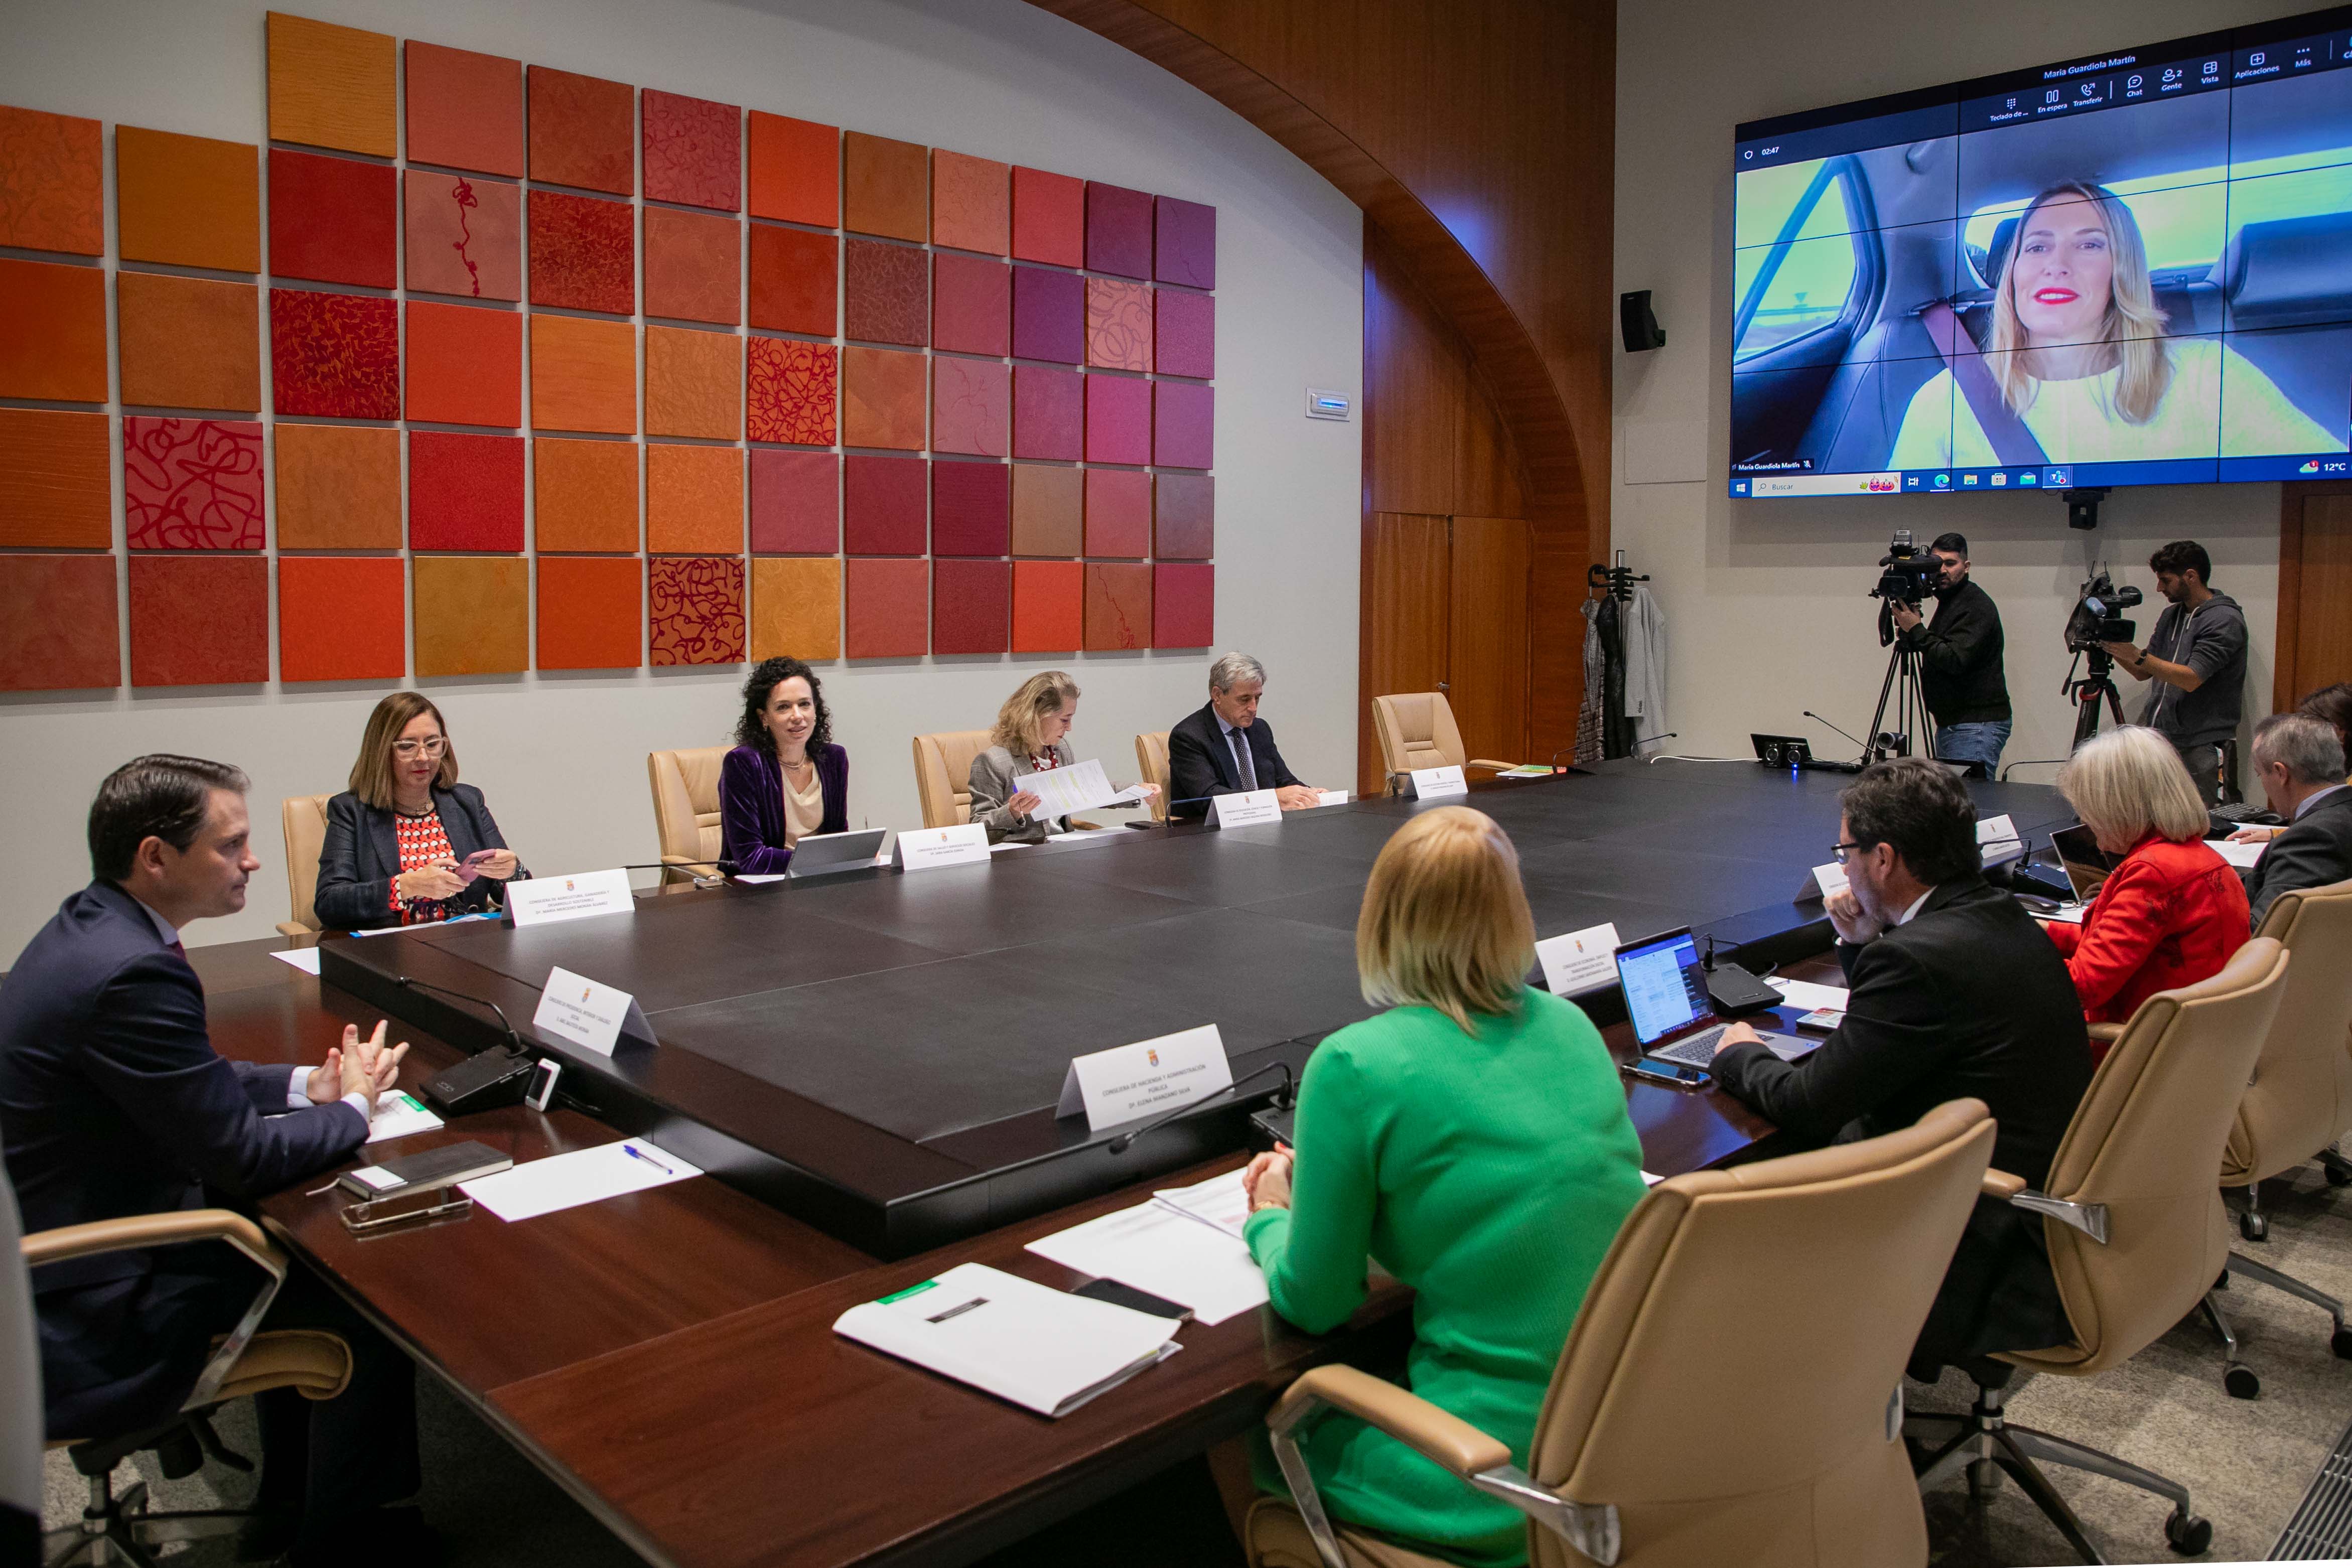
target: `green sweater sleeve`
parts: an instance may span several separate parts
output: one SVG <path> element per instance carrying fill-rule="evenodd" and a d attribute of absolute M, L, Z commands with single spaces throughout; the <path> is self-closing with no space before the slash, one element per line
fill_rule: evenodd
<path fill-rule="evenodd" d="M 1366 1266 L 1376 1200 L 1371 1144 L 1373 1130 L 1357 1063 L 1328 1042 L 1310 1061 L 1301 1087 L 1291 1208 L 1264 1208 L 1248 1219 L 1244 1234 L 1254 1257 L 1266 1276 L 1272 1304 L 1282 1316 L 1310 1333 L 1326 1333 L 1343 1322 L 1367 1296 Z"/>

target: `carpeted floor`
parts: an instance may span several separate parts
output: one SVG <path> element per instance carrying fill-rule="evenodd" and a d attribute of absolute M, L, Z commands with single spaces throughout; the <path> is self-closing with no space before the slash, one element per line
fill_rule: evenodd
<path fill-rule="evenodd" d="M 2245 1360 L 2263 1380 L 2259 1401 L 2238 1401 L 2221 1389 L 2220 1343 L 2198 1322 L 2178 1328 L 2128 1364 L 2095 1378 L 2020 1377 L 2008 1400 L 2011 1420 L 2109 1451 L 2186 1483 L 2216 1532 L 2206 1562 L 2263 1561 L 2352 1412 L 2352 1364 L 2330 1354 L 2326 1314 L 2299 1301 L 2242 1281 L 2226 1293 Z M 423 1505 L 450 1545 L 450 1568 L 625 1568 L 637 1558 L 429 1376 L 419 1378 L 419 1408 L 427 1485 Z M 1221 1568 L 1240 1563 L 1203 1464 L 1194 1460 L 985 1560 L 987 1568 L 1046 1568 L 1117 1561 L 1126 1568 Z M 2009 1482 L 1977 1509 L 1958 1479 L 1926 1500 L 1933 1568 L 2027 1568 L 2071 1562 L 2063 1542 Z M 2328 1187 L 2315 1166 L 2264 1187 L 2272 1239 L 2240 1249 L 2341 1299 L 2352 1296 L 2352 1190 Z M 2059 1469 L 2052 1477 L 2113 1563 L 2178 1563 L 2164 1544 L 2164 1501 L 2104 1479 Z M 149 1476 L 160 1508 L 211 1508 L 244 1496 L 247 1479 L 215 1467 L 181 1483 Z M 58 1453 L 49 1456 L 48 1524 L 60 1525 L 79 1514 L 85 1486 Z M 1908 1386 L 1912 1409 L 1963 1410 L 1970 1390 L 1956 1374 L 1936 1387 Z M 235 1560 L 226 1543 L 206 1542 L 173 1555 L 179 1568 L 225 1568 Z M 255 1451 L 249 1406 L 233 1406 L 220 1425 L 231 1448 Z"/>

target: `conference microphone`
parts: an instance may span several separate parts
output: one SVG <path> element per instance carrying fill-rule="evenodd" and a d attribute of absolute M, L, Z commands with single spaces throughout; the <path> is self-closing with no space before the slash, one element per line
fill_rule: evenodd
<path fill-rule="evenodd" d="M 420 1088 L 425 1098 L 448 1113 L 460 1114 L 520 1102 L 536 1062 L 500 1006 L 490 999 L 400 974 L 394 982 L 403 988 L 425 991 L 489 1009 L 496 1015 L 507 1036 L 505 1041 L 475 1054 L 431 1077 Z"/>
<path fill-rule="evenodd" d="M 1809 710 L 1803 710 L 1802 716 L 1816 720 L 1867 751 L 1868 747 L 1856 737 L 1821 716 Z"/>
<path fill-rule="evenodd" d="M 1286 1063 L 1276 1061 L 1234 1081 L 1221 1090 L 1167 1113 L 1132 1132 L 1121 1134 L 1108 1141 L 1105 1146 L 1111 1155 L 1122 1155 L 1140 1137 L 1216 1101 L 1231 1098 L 1242 1086 L 1278 1071 L 1284 1080 L 1283 1087 L 1276 1092 L 1273 1105 L 1276 1111 L 1288 1109 L 1293 1096 L 1292 1073 Z"/>

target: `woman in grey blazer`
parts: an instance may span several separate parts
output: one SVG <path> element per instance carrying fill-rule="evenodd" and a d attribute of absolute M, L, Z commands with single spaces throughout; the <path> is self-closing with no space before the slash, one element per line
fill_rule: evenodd
<path fill-rule="evenodd" d="M 1044 803 L 1034 792 L 1015 789 L 1014 777 L 1074 765 L 1076 759 L 1066 737 L 1076 717 L 1079 688 L 1066 673 L 1048 670 L 1031 677 L 1003 705 L 992 729 L 991 746 L 974 757 L 969 773 L 971 821 L 984 824 L 990 842 L 1036 843 L 1050 832 L 1068 831 L 1067 818 L 1049 820 L 1032 816 Z"/>

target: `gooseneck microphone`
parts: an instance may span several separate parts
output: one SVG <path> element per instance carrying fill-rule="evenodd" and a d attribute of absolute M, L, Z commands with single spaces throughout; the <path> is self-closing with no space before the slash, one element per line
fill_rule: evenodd
<path fill-rule="evenodd" d="M 1236 1080 L 1213 1093 L 1175 1108 L 1139 1128 L 1113 1138 L 1105 1146 L 1111 1155 L 1122 1155 L 1139 1139 L 1166 1124 L 1220 1100 L 1231 1098 L 1242 1086 L 1278 1071 L 1284 1080 L 1283 1086 L 1276 1092 L 1273 1103 L 1276 1110 L 1288 1110 L 1293 1097 L 1293 1075 L 1286 1063 L 1276 1061 Z"/>
<path fill-rule="evenodd" d="M 1812 719 L 1824 725 L 1859 747 L 1863 747 L 1864 743 L 1836 725 L 1811 710 L 1803 710 L 1803 716 Z"/>
<path fill-rule="evenodd" d="M 436 1073 L 420 1087 L 425 1098 L 452 1116 L 520 1103 L 537 1063 L 501 1008 L 490 999 L 400 974 L 394 982 L 402 988 L 425 991 L 488 1009 L 497 1015 L 507 1040 Z"/>
<path fill-rule="evenodd" d="M 395 984 L 404 988 L 417 989 L 488 1008 L 498 1018 L 507 1038 L 504 1048 L 521 1053 L 525 1049 L 517 1032 L 502 1009 L 496 1003 L 487 998 L 421 980 L 407 975 L 395 976 Z"/>

